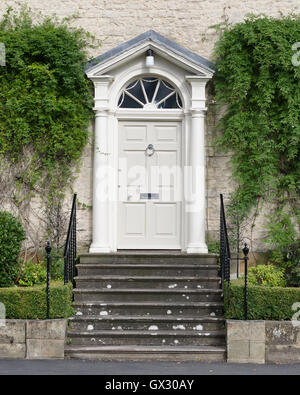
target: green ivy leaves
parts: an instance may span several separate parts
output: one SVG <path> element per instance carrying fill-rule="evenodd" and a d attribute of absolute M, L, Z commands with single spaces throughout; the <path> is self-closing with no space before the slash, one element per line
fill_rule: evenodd
<path fill-rule="evenodd" d="M 7 287 L 13 285 L 18 273 L 19 267 L 17 260 L 19 255 L 22 243 L 25 238 L 25 232 L 20 222 L 11 214 L 5 211 L 1 211 L 0 214 L 0 287 Z"/>
<path fill-rule="evenodd" d="M 6 67 L 0 67 L 0 154 L 14 166 L 25 160 L 29 165 L 18 178 L 19 189 L 25 188 L 39 193 L 44 197 L 65 189 L 71 176 L 71 169 L 80 157 L 88 138 L 87 128 L 92 116 L 92 98 L 89 81 L 85 77 L 84 68 L 87 60 L 86 49 L 90 44 L 88 35 L 82 29 L 71 29 L 63 22 L 41 17 L 36 23 L 32 21 L 29 11 L 23 10 L 18 14 L 9 9 L 0 22 L 0 41 L 6 45 Z"/>
<path fill-rule="evenodd" d="M 238 186 L 232 197 L 231 205 L 242 219 L 248 217 L 253 207 L 262 207 L 267 201 L 274 210 L 266 222 L 268 234 L 265 241 L 274 250 L 270 260 L 285 270 L 285 277 L 289 285 L 299 285 L 300 281 L 299 271 L 300 243 L 299 233 L 300 223 L 300 68 L 293 65 L 292 59 L 294 52 L 292 48 L 294 43 L 300 41 L 300 17 L 292 16 L 279 19 L 252 16 L 244 21 L 224 31 L 216 47 L 217 65 L 218 70 L 214 79 L 217 102 L 221 105 L 226 103 L 228 110 L 219 125 L 223 133 L 218 142 L 219 147 L 232 152 L 233 173 Z"/>
<path fill-rule="evenodd" d="M 293 16 L 277 19 L 253 16 L 224 31 L 216 47 L 217 65 L 218 70 L 214 80 L 217 100 L 221 105 L 227 103 L 228 109 L 220 124 L 223 134 L 218 141 L 220 147 L 234 152 L 232 160 L 234 173 L 238 186 L 234 199 L 239 204 L 241 212 L 245 214 L 253 207 L 258 199 L 264 200 L 271 198 L 272 202 L 282 202 L 283 196 L 299 200 L 300 158 L 300 67 L 295 67 L 292 63 L 293 50 L 291 45 L 300 40 L 300 17 Z"/>

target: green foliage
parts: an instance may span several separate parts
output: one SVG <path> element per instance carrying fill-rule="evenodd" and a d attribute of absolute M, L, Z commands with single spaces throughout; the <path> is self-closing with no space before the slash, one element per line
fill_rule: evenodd
<path fill-rule="evenodd" d="M 277 267 L 273 265 L 258 265 L 254 267 L 249 268 L 248 275 L 248 283 L 254 285 L 258 285 L 270 287 L 285 287 L 286 283 L 284 277 L 284 270 Z"/>
<path fill-rule="evenodd" d="M 0 288 L 0 302 L 5 304 L 6 312 L 7 319 L 46 319 L 46 291 L 45 286 L 24 287 Z M 55 283 L 51 283 L 50 290 L 50 318 L 67 318 L 73 315 L 74 313 L 72 306 L 72 284 L 63 285 L 62 283 L 57 282 Z"/>
<path fill-rule="evenodd" d="M 217 254 L 218 258 L 217 256 L 217 264 L 220 265 L 220 260 L 219 256 L 220 252 L 220 243 L 217 241 L 212 242 L 208 243 L 208 252 L 210 253 Z"/>
<path fill-rule="evenodd" d="M 209 242 L 208 245 L 208 252 L 211 253 L 218 254 L 219 256 L 220 250 L 220 243 L 217 241 L 213 242 Z"/>
<path fill-rule="evenodd" d="M 295 225 L 292 221 L 290 216 L 282 211 L 278 211 L 276 214 L 277 222 L 273 222 L 273 218 L 270 216 L 267 226 L 269 236 L 266 242 L 272 249 L 272 252 L 270 256 L 270 261 L 283 269 L 285 274 L 285 277 L 289 286 L 300 286 L 300 242 L 298 233 L 295 229 Z"/>
<path fill-rule="evenodd" d="M 291 320 L 293 316 L 294 312 L 292 309 L 293 304 L 300 301 L 300 288 L 294 288 L 273 287 L 253 286 L 249 286 L 248 297 L 248 317 L 252 320 Z M 244 286 L 232 283 L 226 286 L 224 292 L 224 301 L 225 317 L 228 319 L 235 319 L 244 320 Z"/>
<path fill-rule="evenodd" d="M 255 216 L 267 201 L 275 208 L 268 226 L 270 243 L 286 269 L 286 277 L 290 284 L 299 282 L 295 277 L 295 268 L 299 263 L 299 247 L 300 203 L 300 67 L 293 66 L 292 57 L 296 54 L 292 47 L 300 35 L 300 16 L 290 16 L 280 19 L 251 16 L 242 23 L 227 26 L 216 46 L 217 72 L 214 81 L 217 102 L 222 106 L 226 103 L 227 109 L 219 124 L 222 135 L 217 141 L 217 145 L 222 149 L 233 153 L 232 160 L 233 173 L 237 186 L 231 200 L 231 205 L 242 219 L 247 217 L 255 206 Z"/>
<path fill-rule="evenodd" d="M 3 210 L 0 214 L 0 287 L 5 287 L 12 286 L 16 279 L 19 267 L 18 258 L 23 240 L 25 239 L 25 232 L 20 222 L 11 214 Z"/>
<path fill-rule="evenodd" d="M 248 211 L 254 205 L 258 198 L 269 195 L 282 197 L 284 191 L 290 199 L 299 197 L 300 179 L 300 114 L 299 110 L 300 98 L 300 67 L 293 66 L 292 59 L 294 52 L 291 47 L 300 35 L 300 19 L 289 17 L 281 19 L 252 17 L 224 32 L 217 45 L 216 51 L 218 71 L 214 79 L 217 101 L 228 105 L 228 109 L 220 124 L 223 134 L 219 142 L 222 147 L 234 152 L 232 161 L 234 169 L 234 174 L 239 185 L 235 195 L 236 200 L 244 211 Z"/>
<path fill-rule="evenodd" d="M 6 67 L 0 67 L 0 161 L 7 162 L 15 168 L 21 167 L 13 181 L 16 187 L 14 202 L 18 208 L 24 199 L 28 199 L 37 194 L 43 199 L 48 210 L 56 196 L 62 198 L 71 178 L 73 167 L 77 164 L 88 138 L 88 125 L 92 115 L 92 99 L 90 83 L 85 76 L 84 70 L 87 59 L 86 49 L 90 44 L 90 36 L 81 29 L 70 29 L 65 21 L 59 22 L 55 19 L 36 17 L 34 23 L 28 10 L 24 9 L 18 14 L 9 9 L 0 22 L 0 42 L 4 43 L 6 48 Z"/>
<path fill-rule="evenodd" d="M 21 265 L 21 269 L 19 273 L 19 279 L 17 283 L 21 286 L 31 287 L 37 285 L 46 284 L 47 272 L 46 268 L 47 264 L 46 257 L 44 257 L 44 260 L 38 262 L 28 261 Z M 64 261 L 61 250 L 52 248 L 51 254 L 50 269 L 50 280 L 59 281 L 64 281 Z"/>
<path fill-rule="evenodd" d="M 59 281 L 63 281 L 64 279 L 64 266 L 63 251 L 61 250 L 52 248 L 51 254 L 50 271 L 50 278 L 53 280 Z M 46 264 L 46 258 L 45 260 L 45 266 Z"/>
<path fill-rule="evenodd" d="M 41 265 L 40 263 L 35 263 L 31 261 L 28 261 L 23 265 L 18 283 L 18 284 L 22 286 L 31 287 L 35 285 L 39 285 L 47 283 L 46 282 L 47 274 L 45 265 Z"/>

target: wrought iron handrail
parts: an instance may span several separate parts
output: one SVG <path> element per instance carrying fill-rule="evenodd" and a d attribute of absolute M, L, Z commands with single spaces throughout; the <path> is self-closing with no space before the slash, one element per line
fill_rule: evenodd
<path fill-rule="evenodd" d="M 231 256 L 228 236 L 226 220 L 224 204 L 223 196 L 224 195 L 220 194 L 220 259 L 221 271 L 222 283 L 222 287 L 224 286 L 224 282 L 230 282 L 230 262 Z"/>
<path fill-rule="evenodd" d="M 231 276 L 230 269 L 230 263 L 231 257 L 229 241 L 227 229 L 226 218 L 224 204 L 223 196 L 224 195 L 220 194 L 220 260 L 221 268 L 222 288 L 224 289 L 225 282 L 229 285 Z M 248 260 L 249 248 L 245 242 L 243 250 L 244 257 L 240 259 L 238 254 L 236 260 L 244 260 L 244 276 L 245 280 L 244 289 L 244 320 L 248 320 Z M 240 241 L 238 237 L 238 246 Z M 238 248 L 237 253 L 239 253 L 239 248 Z"/>
<path fill-rule="evenodd" d="M 66 242 L 64 250 L 64 282 L 66 285 L 69 281 L 74 282 L 75 272 L 75 265 L 77 250 L 76 226 L 76 206 L 77 194 L 74 194 L 73 199 L 72 207 L 69 224 Z"/>

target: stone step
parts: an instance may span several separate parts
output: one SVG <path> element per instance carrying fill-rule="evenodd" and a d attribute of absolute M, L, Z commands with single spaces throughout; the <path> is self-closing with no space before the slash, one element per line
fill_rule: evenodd
<path fill-rule="evenodd" d="M 131 263 L 140 264 L 157 264 L 161 265 L 170 264 L 211 264 L 215 265 L 217 261 L 217 254 L 189 254 L 178 251 L 178 252 L 165 251 L 147 252 L 138 251 L 134 252 L 121 252 L 105 254 L 80 254 L 80 264 L 92 263 L 111 264 L 133 264 Z"/>
<path fill-rule="evenodd" d="M 219 267 L 215 264 L 140 264 L 136 263 L 126 264 L 119 264 L 115 263 L 111 264 L 95 263 L 81 263 L 76 265 L 79 276 L 95 276 L 114 275 L 137 276 L 143 276 L 147 277 L 152 276 L 164 276 L 168 277 L 183 276 L 216 277 L 218 274 Z"/>
<path fill-rule="evenodd" d="M 75 330 L 86 331 L 93 326 L 93 330 L 143 330 L 177 330 L 195 330 L 212 331 L 224 329 L 225 324 L 225 320 L 219 317 L 182 317 L 166 315 L 162 316 L 110 316 L 80 316 L 72 317 L 69 322 L 69 328 Z"/>
<path fill-rule="evenodd" d="M 77 302 L 73 305 L 77 315 L 92 316 L 99 316 L 101 313 L 103 318 L 106 315 L 114 316 L 125 315 L 142 316 L 142 317 L 154 315 L 163 316 L 167 315 L 182 316 L 188 316 L 201 317 L 206 316 L 219 317 L 223 315 L 223 302 L 200 302 L 196 303 L 186 302 L 178 302 L 174 303 L 162 302 L 108 302 L 106 303 L 94 301 L 86 301 L 84 302 Z"/>
<path fill-rule="evenodd" d="M 113 346 L 69 346 L 71 345 L 65 347 L 65 357 L 68 358 L 87 359 L 92 360 L 138 360 L 183 361 L 214 362 L 225 362 L 226 358 L 226 351 L 225 347 L 202 346 L 200 347 L 178 346 Z"/>
<path fill-rule="evenodd" d="M 143 288 L 149 288 L 150 285 L 154 289 L 174 289 L 178 288 L 183 289 L 194 289 L 209 288 L 218 289 L 220 286 L 220 277 L 175 277 L 145 276 L 92 276 L 83 276 L 81 275 L 75 278 L 77 288 L 92 288 L 97 289 L 101 288 L 112 289 Z"/>
<path fill-rule="evenodd" d="M 109 359 L 135 359 L 225 361 L 225 334 L 223 314 L 222 292 L 218 275 L 217 255 L 211 254 L 186 254 L 179 252 L 145 252 L 137 251 L 135 252 L 119 252 L 115 254 L 83 254 L 77 267 L 76 287 L 74 293 L 76 316 L 70 319 L 68 333 L 69 344 L 66 348 L 66 356 L 72 358 Z"/>
<path fill-rule="evenodd" d="M 162 301 L 167 302 L 181 302 L 185 301 L 194 302 L 202 302 L 221 301 L 222 290 L 218 289 L 198 289 L 194 290 L 182 289 L 109 289 L 78 288 L 73 290 L 76 303 L 77 302 L 92 301 L 107 302 L 129 301 L 128 302 L 138 301 L 149 302 L 149 301 L 156 302 Z"/>
<path fill-rule="evenodd" d="M 68 330 L 68 343 L 75 346 L 78 345 L 92 346 L 101 345 L 138 345 L 157 346 L 161 345 L 176 346 L 184 345 L 195 346 L 207 346 L 211 345 L 216 346 L 225 346 L 225 332 L 224 330 L 204 332 L 206 331 L 174 331 L 176 330 L 169 331 L 157 330 L 135 331 L 133 330 L 129 331 L 121 330 L 99 331 L 93 330 L 91 326 L 89 331 L 84 331 Z"/>

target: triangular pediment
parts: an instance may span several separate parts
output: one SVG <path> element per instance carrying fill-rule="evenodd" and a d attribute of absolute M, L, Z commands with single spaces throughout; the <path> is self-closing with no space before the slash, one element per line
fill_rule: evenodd
<path fill-rule="evenodd" d="M 194 74 L 205 77 L 211 78 L 214 73 L 214 66 L 210 61 L 187 49 L 173 41 L 163 36 L 152 30 L 146 32 L 124 43 L 89 61 L 86 66 L 86 73 L 88 77 L 99 76 L 104 74 L 108 74 L 110 70 L 118 65 L 134 58 L 140 55 L 148 49 L 152 49 L 156 54 L 167 59 L 178 66 L 185 69 Z"/>

